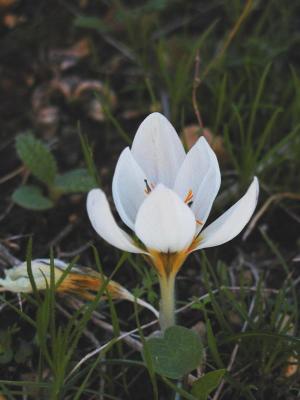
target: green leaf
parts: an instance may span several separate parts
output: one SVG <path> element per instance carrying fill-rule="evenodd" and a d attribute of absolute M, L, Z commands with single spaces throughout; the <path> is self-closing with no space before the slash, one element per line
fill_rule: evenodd
<path fill-rule="evenodd" d="M 199 400 L 207 400 L 208 397 L 211 392 L 217 388 L 226 372 L 226 369 L 221 369 L 209 372 L 199 379 L 193 384 L 191 393 Z"/>
<path fill-rule="evenodd" d="M 53 207 L 54 203 L 51 200 L 44 196 L 39 188 L 35 186 L 26 185 L 20 187 L 15 190 L 12 196 L 13 201 L 21 207 L 33 210 L 45 210 Z"/>
<path fill-rule="evenodd" d="M 32 355 L 32 353 L 33 353 L 31 344 L 21 339 L 21 342 L 17 350 L 16 351 L 14 358 L 16 362 L 18 364 L 26 362 Z"/>
<path fill-rule="evenodd" d="M 222 368 L 224 365 L 218 350 L 218 348 L 214 334 L 212 329 L 211 324 L 209 319 L 206 319 L 207 339 L 209 348 L 213 358 L 217 365 Z"/>
<path fill-rule="evenodd" d="M 87 192 L 93 188 L 98 187 L 93 177 L 91 177 L 86 169 L 76 169 L 66 173 L 62 175 L 57 175 L 55 179 L 55 189 L 62 193 L 70 193 L 83 192 Z"/>
<path fill-rule="evenodd" d="M 51 186 L 53 184 L 55 176 L 57 172 L 57 165 L 55 160 L 53 156 L 46 146 L 39 140 L 34 137 L 31 133 L 28 133 L 17 136 L 16 141 L 16 149 L 19 156 L 25 165 L 32 173 L 36 177 L 46 184 Z"/>
<path fill-rule="evenodd" d="M 82 28 L 93 29 L 104 33 L 110 30 L 109 26 L 103 22 L 103 19 L 97 17 L 87 16 L 77 16 L 74 21 L 74 26 L 77 27 Z"/>
<path fill-rule="evenodd" d="M 163 337 L 149 338 L 146 342 L 147 350 L 151 356 L 153 366 L 156 373 L 169 378 L 176 379 L 181 377 L 198 367 L 203 357 L 203 348 L 199 336 L 194 332 L 184 327 L 178 326 L 172 326 L 166 330 Z"/>
<path fill-rule="evenodd" d="M 11 347 L 12 341 L 11 333 L 8 329 L 7 331 L 0 331 L 0 364 L 4 364 L 8 363 L 12 360 L 13 356 L 13 352 Z"/>

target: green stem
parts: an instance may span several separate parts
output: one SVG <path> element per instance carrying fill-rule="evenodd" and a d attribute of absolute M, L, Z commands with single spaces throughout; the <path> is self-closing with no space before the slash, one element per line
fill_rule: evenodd
<path fill-rule="evenodd" d="M 160 286 L 161 294 L 160 307 L 159 320 L 161 328 L 163 332 L 169 327 L 175 325 L 175 275 L 170 275 L 167 277 L 160 277 Z"/>

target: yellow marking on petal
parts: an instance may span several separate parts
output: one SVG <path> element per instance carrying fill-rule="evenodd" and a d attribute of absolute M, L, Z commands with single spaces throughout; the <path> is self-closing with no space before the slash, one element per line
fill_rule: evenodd
<path fill-rule="evenodd" d="M 200 225 L 203 225 L 205 223 L 203 221 L 196 219 L 196 223 Z"/>
<path fill-rule="evenodd" d="M 186 249 L 187 255 L 194 251 L 198 245 L 199 245 L 202 240 L 202 238 L 199 234 L 198 236 L 196 236 L 191 244 L 187 250 Z"/>
<path fill-rule="evenodd" d="M 156 270 L 160 277 L 166 278 L 170 276 L 175 276 L 181 267 L 185 260 L 188 255 L 187 250 L 184 250 L 180 252 L 172 253 L 163 253 L 153 250 L 149 250 L 151 257 L 151 262 Z"/>
<path fill-rule="evenodd" d="M 95 297 L 95 295 L 101 288 L 105 283 L 104 279 L 107 277 L 102 277 L 101 275 L 94 271 L 91 275 L 87 274 L 75 273 L 69 273 L 60 285 L 56 291 L 66 293 L 76 294 L 88 300 L 93 300 Z M 121 285 L 113 281 L 109 281 L 106 287 L 107 292 L 110 294 L 113 299 L 119 299 L 124 298 L 124 291 Z M 107 294 L 102 296 L 103 299 L 107 298 Z"/>

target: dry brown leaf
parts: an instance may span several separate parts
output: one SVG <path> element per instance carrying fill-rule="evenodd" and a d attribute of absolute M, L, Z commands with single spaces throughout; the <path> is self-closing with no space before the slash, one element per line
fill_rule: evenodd
<path fill-rule="evenodd" d="M 88 56 L 89 54 L 90 56 L 91 49 L 90 42 L 88 38 L 82 38 L 71 46 L 69 49 L 66 49 L 65 53 L 69 55 L 74 56 L 79 58 L 83 58 Z"/>
<path fill-rule="evenodd" d="M 283 376 L 287 378 L 289 378 L 297 373 L 299 369 L 299 358 L 294 356 L 290 356 L 288 359 L 287 365 L 285 367 L 283 371 Z"/>
<path fill-rule="evenodd" d="M 201 135 L 201 131 L 198 125 L 192 124 L 194 125 L 189 125 L 183 128 L 182 136 L 183 140 L 189 150 L 194 144 L 195 144 Z"/>
<path fill-rule="evenodd" d="M 20 16 L 15 14 L 9 13 L 10 14 L 5 14 L 2 18 L 3 25 L 8 28 L 11 29 L 15 28 L 18 25 L 26 21 L 26 19 L 24 16 Z"/>
<path fill-rule="evenodd" d="M 48 54 L 49 61 L 50 65 L 52 64 L 57 67 L 61 70 L 64 71 L 72 67 L 78 63 L 82 59 L 90 55 L 91 49 L 90 42 L 88 38 L 82 38 L 69 47 L 65 48 L 58 48 L 50 50 Z"/>
<path fill-rule="evenodd" d="M 197 333 L 200 337 L 204 338 L 206 336 L 206 332 L 207 332 L 205 323 L 202 321 L 198 321 L 192 328 L 193 331 Z"/>
<path fill-rule="evenodd" d="M 141 116 L 141 112 L 138 110 L 125 110 L 125 111 L 121 113 L 122 118 L 127 119 L 135 119 Z"/>
<path fill-rule="evenodd" d="M 211 146 L 214 151 L 215 152 L 220 163 L 225 164 L 228 160 L 228 155 L 225 149 L 224 144 L 222 137 L 218 135 L 214 135 L 208 128 L 203 128 L 202 134 Z M 193 124 L 185 127 L 182 134 L 183 140 L 186 144 L 188 149 L 189 149 L 194 145 L 201 135 L 201 130 L 199 125 Z"/>
<path fill-rule="evenodd" d="M 113 109 L 117 106 L 117 98 L 114 92 L 107 86 L 103 84 L 99 81 L 93 80 L 87 80 L 85 81 L 81 81 L 75 89 L 72 95 L 73 100 L 80 100 L 83 104 L 87 114 L 90 118 L 96 121 L 102 121 L 106 119 L 105 113 L 103 109 L 101 98 L 102 97 L 106 105 Z M 99 92 L 100 98 L 95 97 L 95 92 Z"/>
<path fill-rule="evenodd" d="M 79 7 L 82 8 L 86 8 L 88 6 L 89 0 L 79 0 Z"/>
<path fill-rule="evenodd" d="M 0 8 L 5 8 L 9 7 L 13 5 L 18 1 L 16 0 L 0 0 Z"/>

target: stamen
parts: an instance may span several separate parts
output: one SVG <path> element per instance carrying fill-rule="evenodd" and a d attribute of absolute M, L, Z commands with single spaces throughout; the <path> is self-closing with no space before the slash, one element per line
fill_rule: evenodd
<path fill-rule="evenodd" d="M 200 225 L 203 225 L 205 223 L 203 221 L 196 219 L 196 223 Z"/>
<path fill-rule="evenodd" d="M 185 203 L 189 206 L 191 206 L 193 203 L 192 198 L 193 200 L 193 191 L 190 189 L 187 194 L 184 200 L 184 204 Z"/>
<path fill-rule="evenodd" d="M 151 184 L 151 188 L 149 185 L 147 179 L 144 179 L 145 184 L 146 186 L 145 193 L 148 194 L 152 191 L 153 188 L 154 190 L 154 186 L 155 185 Z"/>

